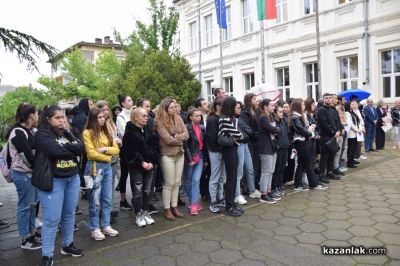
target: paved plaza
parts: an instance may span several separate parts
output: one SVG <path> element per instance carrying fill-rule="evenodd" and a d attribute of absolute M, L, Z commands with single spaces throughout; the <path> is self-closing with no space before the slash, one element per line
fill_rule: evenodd
<path fill-rule="evenodd" d="M 368 153 L 368 159 L 362 162 L 361 166 L 351 171 L 340 181 L 331 181 L 328 191 L 293 192 L 290 188 L 288 196 L 275 205 L 266 205 L 250 199 L 243 216 L 238 218 L 227 217 L 221 214 L 216 215 L 204 209 L 198 217 L 190 217 L 186 209 L 181 209 L 187 214 L 184 219 L 171 222 L 164 220 L 161 213 L 153 216 L 157 224 L 141 229 L 135 226 L 133 213 L 120 213 L 114 226 L 120 233 L 119 237 L 97 242 L 90 238 L 90 231 L 87 226 L 87 202 L 80 200 L 80 207 L 85 212 L 77 217 L 79 230 L 75 234 L 75 245 L 85 250 L 85 255 L 79 259 L 59 256 L 60 241 L 58 237 L 55 260 L 57 265 L 219 265 L 227 264 L 246 265 L 400 265 L 400 151 L 388 149 L 384 151 Z M 15 217 L 15 211 L 17 198 L 14 185 L 0 180 L 0 201 L 5 205 L 0 208 L 0 217 L 12 224 L 9 228 L 0 229 L 0 265 L 38 265 L 41 258 L 41 251 L 24 251 L 19 248 L 19 240 Z M 358 255 L 330 256 L 322 255 L 321 246 L 336 247 L 361 246 L 370 247 L 386 247 L 387 255 L 372 256 Z M 389 142 L 386 147 L 392 147 Z"/>

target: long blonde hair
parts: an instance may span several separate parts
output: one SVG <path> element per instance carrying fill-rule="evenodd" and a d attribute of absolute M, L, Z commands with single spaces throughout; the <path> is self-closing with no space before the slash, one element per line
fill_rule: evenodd
<path fill-rule="evenodd" d="M 116 134 L 116 126 L 112 118 L 111 113 L 112 112 L 110 108 L 110 106 L 107 101 L 101 100 L 100 100 L 96 102 L 96 107 L 100 109 L 101 109 L 105 106 L 108 106 L 109 108 L 109 114 L 107 118 L 105 123 L 109 130 L 113 135 Z"/>
<path fill-rule="evenodd" d="M 167 128 L 170 131 L 172 127 L 176 122 L 179 118 L 179 114 L 175 114 L 171 119 L 171 117 L 168 113 L 168 109 L 171 103 L 175 103 L 177 102 L 173 99 L 169 97 L 167 97 L 161 101 L 155 115 L 155 124 L 164 124 Z"/>

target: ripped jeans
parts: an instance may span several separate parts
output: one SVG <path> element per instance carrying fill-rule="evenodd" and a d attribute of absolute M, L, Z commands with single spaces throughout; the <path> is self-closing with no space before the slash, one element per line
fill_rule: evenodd
<path fill-rule="evenodd" d="M 111 164 L 102 162 L 96 162 L 96 170 L 97 174 L 94 178 L 94 182 L 93 187 L 90 191 L 89 198 L 89 215 L 90 225 L 91 231 L 101 227 L 110 226 L 110 218 L 112 206 L 112 171 Z M 89 160 L 86 166 L 85 174 L 91 171 L 93 162 Z"/>
<path fill-rule="evenodd" d="M 36 228 L 35 223 L 35 219 L 37 196 L 37 189 L 32 185 L 31 180 L 32 174 L 30 173 L 23 172 L 12 170 L 11 177 L 13 182 L 16 187 L 17 192 L 18 196 L 17 215 L 17 222 L 19 233 L 21 238 L 25 238 L 34 232 Z"/>
<path fill-rule="evenodd" d="M 135 215 L 142 211 L 148 211 L 149 204 L 151 200 L 151 187 L 153 176 L 153 170 L 147 171 L 141 168 L 131 167 L 129 170 L 131 188 L 133 195 L 133 202 Z"/>

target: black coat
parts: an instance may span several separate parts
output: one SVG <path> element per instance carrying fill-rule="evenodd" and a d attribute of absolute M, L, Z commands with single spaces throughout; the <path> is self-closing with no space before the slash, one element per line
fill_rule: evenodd
<path fill-rule="evenodd" d="M 276 125 L 282 130 L 282 134 L 277 136 L 275 141 L 277 150 L 278 149 L 286 149 L 290 148 L 291 144 L 290 139 L 288 125 L 287 120 L 283 118 L 279 121 L 276 121 Z"/>
<path fill-rule="evenodd" d="M 271 134 L 278 135 L 282 134 L 282 130 L 278 127 L 271 125 L 271 121 L 270 120 L 267 116 L 263 115 L 261 115 L 259 119 L 259 122 L 258 126 L 259 130 L 258 147 L 258 153 L 261 154 L 268 154 L 273 155 L 276 150 L 276 148 L 274 142 L 271 138 Z"/>
<path fill-rule="evenodd" d="M 221 152 L 221 148 L 219 144 L 217 142 L 218 138 L 219 126 L 219 118 L 221 118 L 217 115 L 213 114 L 213 115 L 208 116 L 207 120 L 206 135 L 205 139 L 206 141 L 206 145 L 208 150 L 214 152 Z"/>
<path fill-rule="evenodd" d="M 318 109 L 317 118 L 317 122 L 319 127 L 320 133 L 321 138 L 326 139 L 331 139 L 335 135 L 338 130 L 336 128 L 337 126 L 331 111 L 331 107 L 329 106 L 323 105 Z"/>
<path fill-rule="evenodd" d="M 189 133 L 189 138 L 184 144 L 184 150 L 185 158 L 187 162 L 192 162 L 195 155 L 200 155 L 200 151 L 199 142 L 196 134 L 193 128 L 193 127 L 192 123 L 188 123 L 187 122 L 186 127 Z M 201 137 L 203 141 L 203 159 L 206 161 L 208 157 L 208 154 L 206 146 L 206 142 L 205 138 L 206 134 L 204 128 L 200 125 L 201 131 Z"/>
<path fill-rule="evenodd" d="M 147 131 L 136 126 L 132 122 L 128 121 L 126 127 L 121 148 L 121 159 L 128 163 L 130 167 L 138 168 L 142 169 L 142 162 L 150 162 L 155 165 L 158 164 L 160 156 L 159 150 L 155 148 L 154 140 L 149 136 Z"/>
<path fill-rule="evenodd" d="M 243 108 L 241 112 L 239 118 L 243 120 L 243 121 L 251 130 L 252 131 L 248 133 L 250 140 L 251 141 L 257 141 L 258 137 L 258 127 L 257 120 L 253 119 L 253 118 L 247 109 Z"/>
<path fill-rule="evenodd" d="M 308 130 L 302 118 L 301 120 L 301 116 L 297 114 L 293 114 L 291 120 L 289 127 L 289 131 L 291 136 L 293 137 L 297 135 L 305 138 L 308 139 L 312 137 L 313 137 L 313 133 Z"/>

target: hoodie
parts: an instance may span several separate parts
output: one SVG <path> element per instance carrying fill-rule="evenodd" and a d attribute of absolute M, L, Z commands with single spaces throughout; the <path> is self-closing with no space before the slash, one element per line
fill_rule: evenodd
<path fill-rule="evenodd" d="M 71 111 L 71 115 L 73 116 L 71 120 L 71 124 L 79 133 L 81 135 L 85 127 L 87 120 L 89 112 L 89 106 L 88 101 L 89 103 L 89 98 L 85 98 L 81 99 L 77 107 L 74 107 Z"/>

